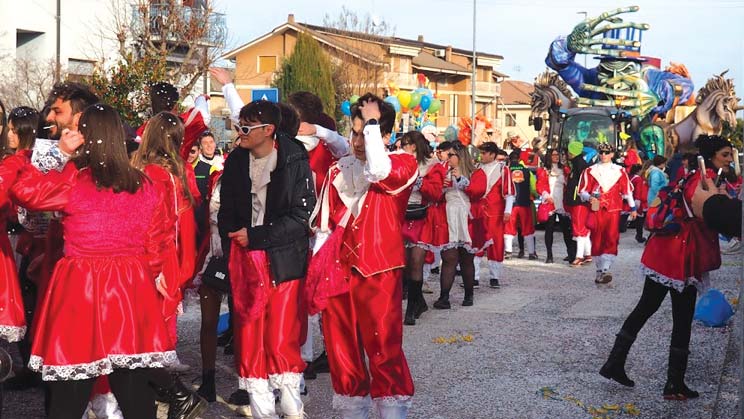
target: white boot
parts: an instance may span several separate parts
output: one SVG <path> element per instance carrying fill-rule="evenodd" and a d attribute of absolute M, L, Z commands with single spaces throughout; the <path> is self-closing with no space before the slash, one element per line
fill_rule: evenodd
<path fill-rule="evenodd" d="M 512 251 L 513 245 L 512 247 L 514 236 L 512 235 L 506 235 L 505 233 L 504 238 L 505 253 L 511 253 Z"/>
<path fill-rule="evenodd" d="M 300 385 L 302 378 L 302 374 L 294 373 L 285 373 L 281 374 L 271 375 L 269 379 L 272 387 L 279 389 L 281 393 L 280 400 L 280 407 L 285 419 L 299 419 L 303 418 L 304 412 L 304 406 L 300 394 Z"/>
<path fill-rule="evenodd" d="M 343 419 L 369 419 L 372 401 L 369 395 L 365 396 L 347 396 L 336 394 L 334 394 L 332 404 L 334 409 L 337 410 L 341 413 Z"/>
<path fill-rule="evenodd" d="M 118 403 L 113 393 L 109 393 L 103 394 L 98 394 L 94 396 L 90 403 L 91 409 L 97 419 L 123 419 L 123 416 L 119 408 Z"/>
<path fill-rule="evenodd" d="M 591 236 L 589 235 L 588 235 L 583 238 L 584 242 L 584 253 L 585 257 L 587 256 L 591 256 L 592 250 Z"/>
<path fill-rule="evenodd" d="M 280 419 L 276 412 L 275 403 L 275 396 L 269 385 L 268 379 L 248 378 L 247 381 L 246 389 L 250 395 L 250 405 L 252 417 L 256 419 Z"/>
<path fill-rule="evenodd" d="M 381 419 L 406 419 L 411 402 L 410 396 L 401 396 L 397 397 L 385 397 L 374 400 L 378 414 Z"/>
<path fill-rule="evenodd" d="M 497 261 L 489 260 L 488 263 L 490 278 L 501 279 L 502 279 L 503 267 L 503 263 Z"/>

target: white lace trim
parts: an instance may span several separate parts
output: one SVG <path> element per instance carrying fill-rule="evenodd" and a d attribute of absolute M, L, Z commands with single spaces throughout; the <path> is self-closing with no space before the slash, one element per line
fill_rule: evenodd
<path fill-rule="evenodd" d="M 270 388 L 269 380 L 265 378 L 245 377 L 239 377 L 238 379 L 239 389 L 244 390 L 251 394 L 267 393 L 271 391 Z"/>
<path fill-rule="evenodd" d="M 384 396 L 372 399 L 376 404 L 384 406 L 392 406 L 394 407 L 403 406 L 407 408 L 410 408 L 412 404 L 412 395 L 393 395 L 391 396 Z"/>
<path fill-rule="evenodd" d="M 484 245 L 479 248 L 473 247 L 472 243 L 460 242 L 454 242 L 448 243 L 438 247 L 438 251 L 443 251 L 455 248 L 459 248 L 462 247 L 466 249 L 469 253 L 474 254 L 478 253 L 484 250 L 493 245 L 493 240 L 491 239 L 484 243 Z"/>
<path fill-rule="evenodd" d="M 644 279 L 647 277 L 653 281 L 673 289 L 681 293 L 686 286 L 693 285 L 702 290 L 703 289 L 707 288 L 708 278 L 708 274 L 705 272 L 700 280 L 694 277 L 690 277 L 684 280 L 675 279 L 664 275 L 642 264 L 641 263 L 640 270 L 641 278 Z"/>
<path fill-rule="evenodd" d="M 271 387 L 277 389 L 281 387 L 286 386 L 293 388 L 299 388 L 303 377 L 303 373 L 285 372 L 287 373 L 273 374 L 269 374 L 269 382 Z"/>
<path fill-rule="evenodd" d="M 10 343 L 17 342 L 21 340 L 24 336 L 27 329 L 26 326 L 4 326 L 0 326 L 0 339 L 3 339 Z"/>
<path fill-rule="evenodd" d="M 32 355 L 28 365 L 31 370 L 41 372 L 43 381 L 56 381 L 79 380 L 87 379 L 112 373 L 114 368 L 124 368 L 128 369 L 143 368 L 163 368 L 171 366 L 179 362 L 175 351 L 167 351 L 165 352 L 157 352 L 126 355 L 110 355 L 106 358 L 94 362 L 68 365 L 44 365 L 44 359 L 36 355 Z"/>
<path fill-rule="evenodd" d="M 350 396 L 342 395 L 334 393 L 332 401 L 332 405 L 333 409 L 338 410 L 347 410 L 370 409 L 372 404 L 372 401 L 369 395 L 363 396 Z"/>

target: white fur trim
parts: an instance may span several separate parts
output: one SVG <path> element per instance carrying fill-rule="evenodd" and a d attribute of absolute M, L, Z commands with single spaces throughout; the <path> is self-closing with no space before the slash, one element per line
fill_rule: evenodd
<path fill-rule="evenodd" d="M 123 355 L 111 355 L 100 360 L 88 363 L 68 365 L 45 365 L 43 358 L 32 354 L 28 365 L 31 370 L 41 372 L 43 381 L 55 381 L 82 380 L 112 373 L 115 368 L 135 369 L 140 368 L 165 368 L 179 363 L 175 350 L 174 351 L 159 352 Z"/>
<path fill-rule="evenodd" d="M 294 388 L 299 388 L 301 382 L 303 378 L 303 374 L 301 373 L 285 372 L 287 373 L 273 374 L 269 374 L 269 383 L 272 388 L 279 388 L 284 386 L 288 386 Z"/>
<path fill-rule="evenodd" d="M 404 406 L 410 408 L 412 401 L 412 396 L 408 395 L 394 395 L 390 396 L 385 396 L 372 399 L 376 404 L 386 406 Z"/>
<path fill-rule="evenodd" d="M 239 389 L 245 390 L 251 394 L 257 394 L 266 393 L 271 391 L 271 387 L 268 379 L 263 378 L 243 377 L 238 378 Z"/>
<path fill-rule="evenodd" d="M 333 393 L 332 405 L 333 409 L 340 410 L 348 410 L 367 409 L 371 408 L 372 401 L 369 395 L 363 396 L 349 396 Z"/>
<path fill-rule="evenodd" d="M 11 343 L 20 341 L 24 336 L 27 329 L 26 326 L 4 326 L 0 326 L 0 339 L 6 340 L 7 342 Z"/>

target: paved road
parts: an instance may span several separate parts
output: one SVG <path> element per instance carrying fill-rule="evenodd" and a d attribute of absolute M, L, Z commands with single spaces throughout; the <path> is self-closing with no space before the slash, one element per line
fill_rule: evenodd
<path fill-rule="evenodd" d="M 454 291 L 452 311 L 427 311 L 417 326 L 405 327 L 404 345 L 416 386 L 416 394 L 409 417 L 416 419 L 514 418 L 593 418 L 586 410 L 591 406 L 632 403 L 640 414 L 615 413 L 612 418 L 733 418 L 738 404 L 737 387 L 739 346 L 733 336 L 733 326 L 712 330 L 697 323 L 693 326 L 688 384 L 702 394 L 698 400 L 683 402 L 665 402 L 660 398 L 666 375 L 667 350 L 671 334 L 671 310 L 668 298 L 642 331 L 630 353 L 627 368 L 629 376 L 636 381 L 636 388 L 629 389 L 604 379 L 596 373 L 610 350 L 615 334 L 641 294 L 641 283 L 637 272 L 642 248 L 629 232 L 622 235 L 620 255 L 615 264 L 615 279 L 610 286 L 597 287 L 593 282 L 594 266 L 572 268 L 563 263 L 547 265 L 540 261 L 512 260 L 507 262 L 505 284 L 499 291 L 483 287 L 476 291 L 474 307 L 461 307 L 462 291 L 458 286 Z M 181 319 L 179 352 L 182 360 L 193 367 L 184 380 L 199 385 L 198 307 L 192 305 Z M 306 412 L 311 419 L 337 418 L 331 408 L 331 389 L 328 374 L 323 374 L 316 380 L 308 382 L 310 393 L 306 400 Z M 42 418 L 40 391 L 6 394 L 5 418 Z M 712 275 L 714 284 L 730 297 L 738 296 L 741 256 L 724 256 L 723 268 Z M 230 356 L 218 355 L 218 395 L 226 399 L 235 388 L 236 381 Z M 219 398 L 210 408 L 204 418 L 233 418 L 236 412 Z M 539 390 L 547 387 L 556 392 L 553 399 L 544 399 Z M 556 261 L 565 256 L 557 239 Z M 427 301 L 433 302 L 437 294 L 428 294 Z M 472 336 L 471 342 L 463 341 L 462 336 Z M 545 249 L 539 236 L 538 249 Z M 436 292 L 439 284 L 430 282 Z"/>

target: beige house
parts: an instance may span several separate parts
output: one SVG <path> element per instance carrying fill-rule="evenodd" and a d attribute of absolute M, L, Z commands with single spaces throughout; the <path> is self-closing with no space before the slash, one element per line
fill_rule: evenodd
<path fill-rule="evenodd" d="M 291 13 L 287 21 L 270 32 L 226 53 L 223 57 L 235 63 L 235 85 L 244 101 L 250 101 L 252 89 L 264 89 L 269 87 L 283 59 L 291 55 L 299 33 L 304 32 L 318 41 L 334 63 L 343 65 L 345 70 L 350 72 L 353 85 L 344 88 L 352 94 L 361 94 L 369 90 L 379 95 L 389 94 L 391 88 L 412 91 L 419 87 L 416 74 L 424 74 L 430 81 L 429 87 L 442 102 L 436 123 L 440 130 L 449 125 L 457 123 L 457 118 L 471 114 L 472 51 L 425 42 L 422 35 L 415 40 L 345 31 L 297 22 Z M 501 93 L 501 82 L 507 76 L 497 71 L 504 57 L 496 54 L 477 52 L 476 57 L 476 110 L 496 122 L 497 112 L 497 99 Z"/>
<path fill-rule="evenodd" d="M 528 82 L 513 80 L 508 80 L 501 83 L 501 96 L 498 103 L 499 113 L 498 128 L 501 132 L 503 139 L 508 132 L 513 132 L 529 142 L 539 134 L 529 123 L 529 119 L 531 111 L 531 94 L 534 89 L 533 84 Z"/>

